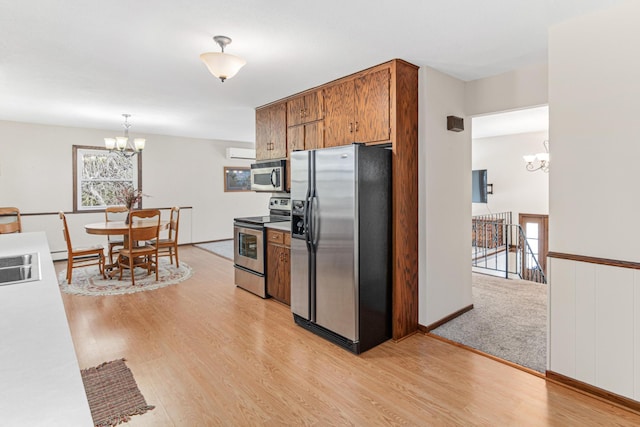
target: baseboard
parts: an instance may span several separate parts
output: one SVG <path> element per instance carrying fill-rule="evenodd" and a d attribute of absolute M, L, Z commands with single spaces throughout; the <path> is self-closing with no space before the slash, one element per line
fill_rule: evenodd
<path fill-rule="evenodd" d="M 471 310 L 475 307 L 472 304 L 459 310 L 431 324 L 426 326 L 418 324 L 418 330 L 424 333 L 428 333 L 434 329 Z"/>
<path fill-rule="evenodd" d="M 635 413 L 640 414 L 640 402 L 614 393 L 555 372 L 546 370 L 546 376 L 547 380 L 554 383 L 568 387 L 589 396 L 591 396 Z"/>

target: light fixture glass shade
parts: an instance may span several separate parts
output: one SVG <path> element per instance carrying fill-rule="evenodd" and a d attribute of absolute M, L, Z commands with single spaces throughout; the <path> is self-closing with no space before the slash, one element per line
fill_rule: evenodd
<path fill-rule="evenodd" d="M 118 150 L 123 150 L 126 148 L 127 144 L 128 138 L 124 137 L 116 137 L 116 145 Z"/>
<path fill-rule="evenodd" d="M 212 74 L 223 81 L 236 75 L 241 68 L 246 64 L 245 60 L 239 57 L 221 52 L 208 52 L 200 55 L 200 59 L 204 62 L 207 67 Z"/>
<path fill-rule="evenodd" d="M 105 144 L 105 148 L 109 150 L 113 150 L 115 147 L 116 142 L 115 138 L 104 138 Z"/>
<path fill-rule="evenodd" d="M 549 160 L 549 153 L 537 153 L 536 156 L 538 160 L 548 162 Z"/>
<path fill-rule="evenodd" d="M 524 161 L 528 163 L 532 163 L 536 159 L 536 155 L 523 155 L 523 157 Z"/>
<path fill-rule="evenodd" d="M 135 150 L 137 151 L 141 151 L 145 148 L 145 144 L 146 140 L 145 138 L 135 138 L 134 141 Z"/>

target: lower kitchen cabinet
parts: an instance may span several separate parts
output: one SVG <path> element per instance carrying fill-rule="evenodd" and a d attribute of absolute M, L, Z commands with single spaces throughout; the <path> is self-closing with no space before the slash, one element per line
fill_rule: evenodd
<path fill-rule="evenodd" d="M 267 294 L 273 298 L 290 306 L 290 233 L 268 228 L 267 231 Z"/>

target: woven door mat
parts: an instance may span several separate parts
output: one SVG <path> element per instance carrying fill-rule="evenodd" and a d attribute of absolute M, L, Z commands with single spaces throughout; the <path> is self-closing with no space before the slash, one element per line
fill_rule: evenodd
<path fill-rule="evenodd" d="M 125 364 L 125 358 L 104 363 L 99 366 L 80 370 L 93 420 L 96 427 L 115 426 L 123 422 L 129 421 L 132 415 L 143 414 L 154 407 L 147 404 L 138 387 L 131 371 Z"/>

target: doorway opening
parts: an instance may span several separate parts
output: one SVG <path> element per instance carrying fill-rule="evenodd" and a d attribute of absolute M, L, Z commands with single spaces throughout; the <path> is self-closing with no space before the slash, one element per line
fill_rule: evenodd
<path fill-rule="evenodd" d="M 542 170 L 530 172 L 522 156 L 543 151 L 543 142 L 548 140 L 548 108 L 543 106 L 521 110 L 472 118 L 472 170 L 486 170 L 486 183 L 491 189 L 483 203 L 472 203 L 473 223 L 470 227 L 472 238 L 472 260 L 479 246 L 492 249 L 486 254 L 496 262 L 510 264 L 515 274 L 473 268 L 472 290 L 474 308 L 430 332 L 523 367 L 542 373 L 546 370 L 546 338 L 547 284 L 531 280 L 546 274 L 546 254 L 548 250 L 548 174 Z M 529 252 L 515 250 L 519 244 L 530 248 Z M 488 234 L 483 226 L 491 230 Z M 493 221 L 495 216 L 500 222 Z"/>

